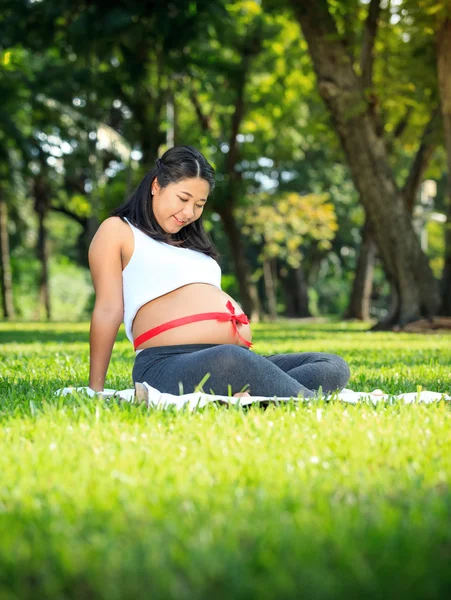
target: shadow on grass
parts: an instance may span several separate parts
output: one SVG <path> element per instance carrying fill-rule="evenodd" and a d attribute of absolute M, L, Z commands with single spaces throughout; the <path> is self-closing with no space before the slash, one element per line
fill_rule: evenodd
<path fill-rule="evenodd" d="M 367 333 L 367 330 L 355 330 L 344 327 L 318 327 L 314 329 L 311 327 L 304 327 L 301 325 L 296 326 L 288 324 L 285 328 L 280 327 L 278 332 L 276 327 L 271 328 L 264 326 L 260 326 L 256 331 L 260 334 L 264 334 L 265 336 L 276 330 L 277 335 L 281 331 L 283 331 L 295 334 L 301 333 L 306 335 L 317 336 L 326 333 L 332 334 L 335 333 L 345 333 L 354 335 Z"/>
<path fill-rule="evenodd" d="M 67 344 L 74 343 L 89 343 L 89 332 L 70 332 L 44 331 L 36 329 L 37 330 L 9 331 L 2 331 L 0 335 L 0 345 L 7 344 L 55 343 Z M 118 342 L 126 341 L 126 337 L 121 332 L 117 338 Z"/>
<path fill-rule="evenodd" d="M 12 344 L 53 343 L 60 344 L 83 343 L 89 344 L 89 332 L 67 332 L 32 330 L 24 330 L 22 331 L 2 331 L 0 334 L 0 345 Z M 255 343 L 262 342 L 283 343 L 304 340 L 316 340 L 320 341 L 331 333 L 356 333 L 345 329 L 341 330 L 335 329 L 327 330 L 289 329 L 284 332 L 268 329 L 260 330 L 254 332 L 253 339 Z M 128 341 L 124 333 L 119 332 L 116 342 L 126 342 Z"/>

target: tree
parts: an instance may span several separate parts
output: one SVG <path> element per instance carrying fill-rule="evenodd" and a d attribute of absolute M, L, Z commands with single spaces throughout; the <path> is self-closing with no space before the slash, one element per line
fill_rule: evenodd
<path fill-rule="evenodd" d="M 308 194 L 310 190 L 305 159 L 312 145 L 314 131 L 319 128 L 309 114 L 318 111 L 313 75 L 304 41 L 299 38 L 297 26 L 288 13 L 273 15 L 263 12 L 258 2 L 235 2 L 227 7 L 233 19 L 218 30 L 216 38 L 207 40 L 196 48 L 188 74 L 181 80 L 179 104 L 183 108 L 183 88 L 189 87 L 188 94 L 197 123 L 188 119 L 185 111 L 183 129 L 193 144 L 200 143 L 207 156 L 211 156 L 218 171 L 218 186 L 209 204 L 220 216 L 227 231 L 240 285 L 240 299 L 247 298 L 246 302 L 255 302 L 255 293 L 251 281 L 256 279 L 256 273 L 250 274 L 249 263 L 256 269 L 253 250 L 240 230 L 236 217 L 237 210 L 245 210 L 253 196 L 270 187 Z M 320 139 L 314 146 L 334 146 L 334 139 L 323 126 Z M 296 68 L 302 63 L 302 73 Z M 287 175 L 292 185 L 287 184 Z"/>
<path fill-rule="evenodd" d="M 5 195 L 5 188 L 0 180 L 0 255 L 1 269 L 0 267 L 1 277 L 2 307 L 4 318 L 9 319 L 14 319 L 15 315 L 13 297 L 12 279 L 9 242 L 8 221 L 8 210 Z"/>
<path fill-rule="evenodd" d="M 447 198 L 448 202 L 447 219 L 445 233 L 445 258 L 442 281 L 442 290 L 441 313 L 451 317 L 451 16 L 449 11 L 437 33 L 437 67 L 445 141 L 447 157 Z"/>
<path fill-rule="evenodd" d="M 337 25 L 331 13 L 327 0 L 292 0 L 291 4 L 305 36 L 318 80 L 318 90 L 329 110 L 346 156 L 354 182 L 374 231 L 374 235 L 385 270 L 390 280 L 396 304 L 385 325 L 404 324 L 424 316 L 429 317 L 437 313 L 439 302 L 438 286 L 414 231 L 409 213 L 390 166 L 386 145 L 380 135 L 381 118 L 374 110 L 374 105 L 365 93 L 365 69 L 371 69 L 371 59 L 367 60 L 361 74 L 358 74 L 347 46 L 346 35 L 338 32 Z M 371 53 L 365 52 L 371 58 Z"/>
<path fill-rule="evenodd" d="M 225 26 L 217 30 L 217 39 L 206 39 L 196 49 L 191 59 L 192 63 L 185 72 L 187 82 L 190 87 L 189 95 L 208 154 L 213 146 L 217 151 L 214 160 L 221 176 L 210 204 L 220 217 L 228 240 L 238 282 L 243 310 L 255 320 L 259 315 L 256 288 L 252 285 L 249 266 L 245 251 L 245 241 L 241 235 L 235 212 L 242 198 L 245 187 L 239 167 L 239 163 L 243 158 L 240 138 L 249 107 L 249 83 L 251 79 L 256 58 L 260 54 L 263 42 L 270 26 L 263 18 L 261 7 L 250 3 L 238 2 L 228 7 L 235 15 L 235 22 L 230 18 L 225 22 Z M 209 115 L 199 99 L 208 90 L 208 104 L 214 104 Z M 212 45 L 219 56 L 212 60 Z M 217 103 L 219 91 L 222 87 L 223 91 Z"/>
<path fill-rule="evenodd" d="M 378 131 L 385 141 L 391 164 L 409 212 L 413 212 L 422 178 L 431 161 L 439 137 L 440 125 L 434 66 L 430 49 L 430 41 L 421 29 L 412 35 L 410 24 L 404 15 L 404 4 L 380 10 L 379 2 L 373 0 L 364 19 L 362 30 L 362 49 L 359 66 L 365 80 L 364 84 L 373 104 L 382 115 L 384 126 L 380 125 Z M 349 304 L 346 314 L 348 318 L 368 319 L 370 315 L 370 303 L 374 268 L 377 255 L 372 226 L 367 217 L 361 232 L 361 244 Z M 421 69 L 417 69 L 417 59 L 421 56 Z M 378 52 L 373 48 L 378 40 Z"/>
<path fill-rule="evenodd" d="M 404 18 L 406 34 L 414 47 L 417 56 L 421 56 L 424 64 L 426 56 L 427 63 L 433 65 L 434 84 L 440 105 L 434 112 L 431 119 L 431 126 L 429 135 L 434 128 L 434 123 L 441 122 L 443 138 L 446 157 L 446 170 L 448 174 L 446 191 L 445 210 L 447 214 L 447 222 L 445 226 L 445 248 L 444 265 L 441 286 L 441 315 L 451 315 L 451 233 L 450 229 L 451 213 L 451 79 L 451 7 L 448 0 L 403 0 L 401 11 Z M 441 115 L 441 121 L 437 118 Z"/>
<path fill-rule="evenodd" d="M 302 246 L 313 240 L 317 240 L 322 248 L 330 248 L 332 239 L 337 228 L 334 208 L 327 195 L 317 195 L 313 194 L 301 195 L 291 192 L 280 194 L 276 193 L 266 194 L 259 196 L 254 196 L 252 203 L 241 209 L 239 213 L 240 219 L 243 223 L 243 234 L 247 236 L 260 247 L 259 260 L 263 268 L 263 274 L 269 308 L 269 313 L 272 319 L 277 317 L 276 286 L 276 260 L 295 271 L 301 268 L 302 260 Z M 299 270 L 298 277 L 303 272 Z"/>
<path fill-rule="evenodd" d="M 15 318 L 9 236 L 9 215 L 11 208 L 10 204 L 13 196 L 10 192 L 10 188 L 14 185 L 15 176 L 20 168 L 21 157 L 29 155 L 29 146 L 23 132 L 30 129 L 30 117 L 27 109 L 30 94 L 24 85 L 27 75 L 28 68 L 23 51 L 19 52 L 17 57 L 12 57 L 12 53 L 5 48 L 0 54 L 0 96 L 2 100 L 2 109 L 0 113 L 0 249 L 1 255 L 0 264 L 2 303 L 4 317 L 10 319 Z"/>

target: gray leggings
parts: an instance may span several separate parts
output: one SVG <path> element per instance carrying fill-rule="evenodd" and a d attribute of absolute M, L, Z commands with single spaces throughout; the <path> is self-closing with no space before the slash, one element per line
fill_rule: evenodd
<path fill-rule="evenodd" d="M 325 393 L 341 389 L 346 385 L 350 375 L 349 367 L 343 359 L 333 354 L 307 352 L 261 356 L 241 346 L 226 344 L 190 344 L 182 345 L 153 347 L 142 350 L 136 357 L 132 374 L 134 383 L 145 382 L 162 392 L 180 395 L 180 382 L 184 393 L 192 393 L 206 374 L 210 372 L 210 378 L 202 385 L 203 392 L 228 395 L 229 387 L 232 394 L 242 391 L 247 391 L 252 395 L 262 396 L 295 397 L 299 395 L 306 397 L 313 397 L 320 386 Z"/>

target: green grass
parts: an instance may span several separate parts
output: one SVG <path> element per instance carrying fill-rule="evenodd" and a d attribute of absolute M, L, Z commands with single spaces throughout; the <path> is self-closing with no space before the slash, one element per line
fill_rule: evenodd
<path fill-rule="evenodd" d="M 320 598 L 447 598 L 451 592 L 451 405 L 444 401 L 433 405 L 345 405 L 338 402 L 229 410 L 212 406 L 194 413 L 149 411 L 142 407 L 91 400 L 81 396 L 55 398 L 53 390 L 66 385 L 86 385 L 88 372 L 87 324 L 0 324 L 0 600 L 88 598 L 98 599 Z M 348 360 L 353 375 L 347 387 L 355 390 L 380 388 L 394 394 L 418 388 L 451 393 L 451 335 L 368 334 L 363 325 L 338 323 L 286 323 L 254 325 L 255 352 L 263 353 L 312 350 L 336 352 Z M 131 387 L 132 347 L 120 333 L 106 387 Z"/>

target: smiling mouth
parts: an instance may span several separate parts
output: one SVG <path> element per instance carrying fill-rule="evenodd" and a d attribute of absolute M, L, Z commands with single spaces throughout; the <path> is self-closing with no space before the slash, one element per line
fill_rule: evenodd
<path fill-rule="evenodd" d="M 178 218 L 174 216 L 174 217 L 177 222 L 177 223 L 182 225 L 187 223 L 187 221 L 182 221 L 178 219 Z"/>

